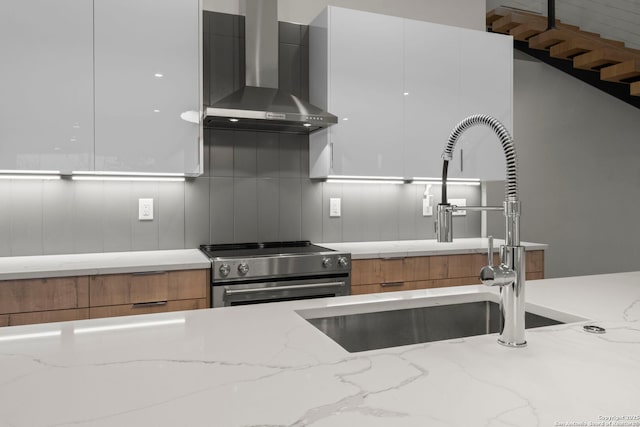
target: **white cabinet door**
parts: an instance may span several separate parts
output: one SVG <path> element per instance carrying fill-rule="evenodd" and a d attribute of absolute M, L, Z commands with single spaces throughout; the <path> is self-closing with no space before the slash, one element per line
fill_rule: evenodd
<path fill-rule="evenodd" d="M 95 171 L 103 171 L 200 174 L 200 124 L 189 121 L 189 111 L 197 112 L 193 118 L 197 119 L 200 109 L 200 33 L 198 0 L 95 0 Z"/>
<path fill-rule="evenodd" d="M 1 0 L 0 5 L 0 56 L 2 60 L 0 67 L 0 170 L 58 170 L 64 172 L 91 167 L 93 159 L 93 9 L 92 2 L 84 0 L 31 1 L 18 0 Z"/>
<path fill-rule="evenodd" d="M 475 114 L 487 114 L 497 118 L 512 132 L 512 41 L 510 37 L 477 31 L 410 20 L 405 22 L 405 85 L 407 94 L 405 105 L 405 177 L 441 177 L 442 161 L 441 155 L 451 132 L 462 119 Z M 505 165 L 504 154 L 497 137 L 488 127 L 478 126 L 467 130 L 457 143 L 449 169 L 449 176 L 490 180 L 502 180 L 505 176 Z"/>
<path fill-rule="evenodd" d="M 320 91 L 311 87 L 311 103 L 317 103 L 339 117 L 339 123 L 322 132 L 311 135 L 312 176 L 343 175 L 374 176 L 402 176 L 403 142 L 402 126 L 403 120 L 403 22 L 401 18 L 339 8 L 329 7 L 325 21 L 320 30 L 312 24 L 311 37 L 312 55 L 318 54 L 313 49 L 326 43 L 323 64 L 327 80 Z M 329 159 L 319 166 L 314 153 Z M 311 86 L 319 83 L 314 80 L 312 70 Z"/>
<path fill-rule="evenodd" d="M 441 155 L 451 132 L 460 121 L 473 114 L 487 114 L 497 118 L 512 132 L 512 76 L 513 50 L 511 37 L 425 22 L 330 7 L 311 24 L 310 37 L 310 89 L 311 101 L 339 116 L 339 124 L 310 135 L 310 161 L 311 177 L 325 177 L 331 175 L 401 176 L 408 179 L 416 177 L 441 177 L 442 167 Z M 448 172 L 451 177 L 478 178 L 486 180 L 502 180 L 505 174 L 504 154 L 495 134 L 485 127 L 475 127 L 466 131 L 456 147 Z"/>
<path fill-rule="evenodd" d="M 486 114 L 496 118 L 513 134 L 513 42 L 511 37 L 496 34 L 460 29 L 462 35 L 461 58 L 462 78 L 460 84 L 461 104 L 460 120 L 474 114 Z M 454 166 L 451 170 L 451 176 L 481 178 L 485 180 L 505 180 L 506 164 L 504 152 L 495 133 L 485 126 L 477 126 L 467 130 L 461 137 L 456 149 L 463 152 L 461 171 L 459 162 L 454 162 Z"/>
<path fill-rule="evenodd" d="M 419 177 L 441 177 L 442 153 L 451 131 L 460 118 L 460 89 L 461 73 L 460 64 L 461 46 L 460 33 L 456 28 L 412 20 L 405 20 L 405 31 L 404 75 L 406 92 L 404 108 L 405 164 L 404 176 L 408 178 Z"/>

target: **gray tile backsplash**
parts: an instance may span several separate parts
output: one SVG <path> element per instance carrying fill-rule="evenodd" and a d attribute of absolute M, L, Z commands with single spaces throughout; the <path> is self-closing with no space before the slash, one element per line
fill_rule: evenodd
<path fill-rule="evenodd" d="M 206 130 L 205 135 L 203 176 L 181 183 L 168 182 L 52 181 L 0 180 L 0 256 L 34 255 L 112 251 L 194 248 L 201 244 L 304 239 L 319 242 L 420 239 L 434 238 L 433 217 L 421 217 L 424 185 L 333 184 L 309 180 L 309 141 L 307 136 L 241 131 Z M 205 48 L 215 52 L 204 57 L 204 99 L 206 104 L 239 88 L 244 82 L 244 18 L 205 12 Z M 280 75 L 280 84 L 308 99 L 308 27 L 281 23 L 280 29 L 282 52 Z M 471 237 L 480 235 L 480 213 L 469 213 L 464 217 L 454 217 L 455 236 Z M 468 204 L 480 204 L 480 187 L 455 186 L 448 189 L 451 198 L 466 198 Z M 138 198 L 154 198 L 154 221 L 138 221 Z M 329 218 L 329 199 L 333 197 L 342 198 L 342 217 Z M 434 202 L 438 203 L 441 187 L 433 185 Z"/>

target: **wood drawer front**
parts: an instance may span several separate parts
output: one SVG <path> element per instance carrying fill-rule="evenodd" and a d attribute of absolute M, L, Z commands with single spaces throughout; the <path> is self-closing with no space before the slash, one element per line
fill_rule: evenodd
<path fill-rule="evenodd" d="M 31 324 L 68 321 L 89 319 L 89 308 L 60 310 L 12 314 L 8 315 L 8 326 L 26 325 Z"/>
<path fill-rule="evenodd" d="M 70 309 L 88 307 L 88 276 L 83 276 L 72 277 L 32 279 L 0 281 L 0 314 L 17 313 Z"/>
<path fill-rule="evenodd" d="M 403 266 L 403 277 L 405 281 L 413 281 L 428 280 L 431 278 L 430 274 L 430 257 L 425 256 L 423 257 L 409 257 L 404 259 Z"/>
<path fill-rule="evenodd" d="M 91 276 L 90 291 L 90 307 L 155 302 L 188 299 L 207 298 L 207 270 L 184 270 L 179 271 L 105 275 Z"/>
<path fill-rule="evenodd" d="M 526 280 L 528 281 L 533 280 L 544 279 L 544 273 L 542 272 L 526 272 Z"/>
<path fill-rule="evenodd" d="M 206 298 L 191 299 L 172 301 L 168 301 L 164 303 L 155 305 L 153 304 L 135 304 L 117 305 L 98 307 L 90 307 L 89 312 L 90 318 L 100 318 L 132 315 L 158 313 L 187 310 L 202 309 L 207 308 Z"/>
<path fill-rule="evenodd" d="M 207 298 L 209 283 L 208 276 L 209 270 L 203 269 L 199 270 L 169 271 L 169 300 L 179 300 L 188 299 Z"/>
<path fill-rule="evenodd" d="M 544 250 L 538 250 L 536 251 L 526 251 L 526 272 L 540 272 L 544 273 Z"/>
<path fill-rule="evenodd" d="M 90 307 L 100 306 L 142 303 L 163 301 L 167 301 L 169 296 L 169 276 L 168 272 L 156 272 L 145 274 L 117 274 L 109 275 L 91 276 L 90 281 Z"/>
<path fill-rule="evenodd" d="M 396 259 L 376 259 L 352 260 L 352 268 L 351 279 L 352 285 L 385 283 L 389 282 L 399 282 L 403 281 L 403 272 L 404 258 Z"/>

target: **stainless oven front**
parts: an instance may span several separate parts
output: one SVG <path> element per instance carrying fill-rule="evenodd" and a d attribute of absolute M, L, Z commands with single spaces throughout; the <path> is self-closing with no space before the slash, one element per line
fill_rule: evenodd
<path fill-rule="evenodd" d="M 343 276 L 315 278 L 306 278 L 266 281 L 247 283 L 230 282 L 226 283 L 212 283 L 212 307 L 218 307 L 255 304 L 261 303 L 339 296 L 350 295 L 350 278 L 347 274 Z"/>

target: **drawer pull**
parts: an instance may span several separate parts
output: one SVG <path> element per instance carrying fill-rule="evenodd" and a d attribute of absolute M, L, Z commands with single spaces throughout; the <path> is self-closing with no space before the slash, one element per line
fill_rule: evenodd
<path fill-rule="evenodd" d="M 399 287 L 404 285 L 404 282 L 391 282 L 389 283 L 382 283 L 381 286 L 384 287 Z"/>
<path fill-rule="evenodd" d="M 160 275 L 165 274 L 168 272 L 166 271 L 150 271 L 146 272 L 134 272 L 130 274 L 133 276 L 139 276 L 156 275 Z"/>
<path fill-rule="evenodd" d="M 152 307 L 153 306 L 163 306 L 167 304 L 167 301 L 158 301 L 154 302 L 148 302 L 136 303 L 132 304 L 132 308 Z"/>

